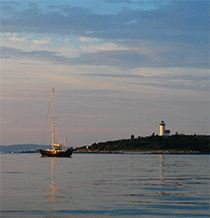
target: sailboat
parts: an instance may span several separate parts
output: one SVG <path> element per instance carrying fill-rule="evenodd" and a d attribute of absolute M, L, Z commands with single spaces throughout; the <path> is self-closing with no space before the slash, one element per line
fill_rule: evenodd
<path fill-rule="evenodd" d="M 52 89 L 51 104 L 52 121 L 52 140 L 51 144 L 52 148 L 48 149 L 39 149 L 39 151 L 43 157 L 71 157 L 74 150 L 77 150 L 72 148 L 63 149 L 63 145 L 56 142 L 55 135 L 56 137 L 55 130 L 56 125 L 55 112 L 55 92 L 54 88 Z"/>

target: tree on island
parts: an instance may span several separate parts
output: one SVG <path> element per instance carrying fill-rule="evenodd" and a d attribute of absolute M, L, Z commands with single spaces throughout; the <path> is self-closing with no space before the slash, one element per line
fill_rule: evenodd
<path fill-rule="evenodd" d="M 135 137 L 134 136 L 132 133 L 131 137 L 131 141 L 133 141 Z"/>

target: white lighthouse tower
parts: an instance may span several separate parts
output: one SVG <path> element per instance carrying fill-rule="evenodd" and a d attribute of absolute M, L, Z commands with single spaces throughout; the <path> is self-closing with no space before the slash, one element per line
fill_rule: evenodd
<path fill-rule="evenodd" d="M 161 121 L 160 124 L 159 134 L 160 136 L 164 136 L 165 134 L 165 129 L 166 125 L 164 121 Z"/>

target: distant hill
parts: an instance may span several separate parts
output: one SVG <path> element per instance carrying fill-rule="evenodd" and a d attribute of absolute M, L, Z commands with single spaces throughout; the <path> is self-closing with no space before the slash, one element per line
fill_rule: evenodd
<path fill-rule="evenodd" d="M 177 134 L 169 136 L 163 136 L 153 135 L 145 137 L 140 137 L 136 138 L 132 135 L 130 139 L 123 139 L 112 141 L 94 143 L 87 148 L 86 147 L 82 147 L 79 149 L 83 152 L 87 151 L 90 152 L 106 152 L 125 151 L 129 151 L 150 152 L 157 153 L 161 152 L 166 153 L 210 153 L 210 135 L 189 135 Z"/>
<path fill-rule="evenodd" d="M 25 153 L 30 152 L 35 152 L 39 149 L 41 148 L 46 149 L 52 147 L 48 145 L 44 145 L 28 144 L 16 144 L 14 145 L 1 145 L 0 148 L 0 153 L 20 153 L 27 152 Z"/>

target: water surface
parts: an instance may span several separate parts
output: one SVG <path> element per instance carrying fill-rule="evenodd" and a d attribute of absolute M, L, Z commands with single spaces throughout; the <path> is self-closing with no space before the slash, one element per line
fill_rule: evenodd
<path fill-rule="evenodd" d="M 154 155 L 150 154 L 146 155 L 136 154 L 74 154 L 72 158 L 40 158 L 40 154 L 1 154 L 1 217 L 54 217 L 160 217 L 209 217 L 210 212 L 209 199 L 209 186 L 210 182 L 209 165 L 210 162 L 209 155 Z"/>

